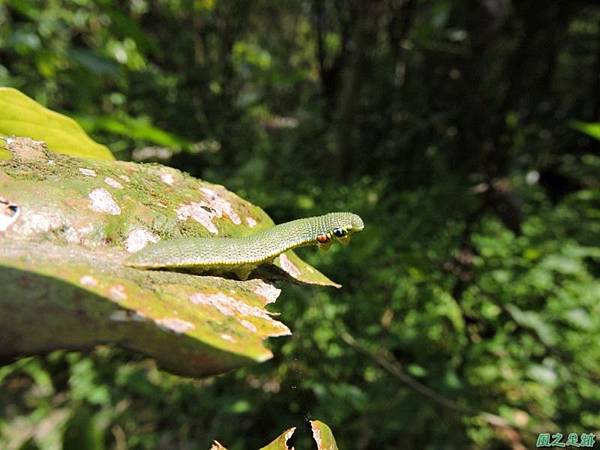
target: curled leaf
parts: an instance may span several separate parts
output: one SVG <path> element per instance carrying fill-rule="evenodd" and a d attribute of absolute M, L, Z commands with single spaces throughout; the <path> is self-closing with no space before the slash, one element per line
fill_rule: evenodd
<path fill-rule="evenodd" d="M 326 424 L 318 420 L 314 420 L 310 421 L 311 429 L 313 434 L 313 438 L 317 444 L 317 450 L 338 450 L 338 448 L 335 439 L 331 430 Z"/>
<path fill-rule="evenodd" d="M 93 141 L 73 119 L 48 109 L 26 95 L 15 89 L 6 87 L 0 87 L 0 133 L 9 136 L 22 136 L 45 142 L 54 152 L 81 157 L 105 160 L 114 160 L 112 154 L 107 147 Z"/>

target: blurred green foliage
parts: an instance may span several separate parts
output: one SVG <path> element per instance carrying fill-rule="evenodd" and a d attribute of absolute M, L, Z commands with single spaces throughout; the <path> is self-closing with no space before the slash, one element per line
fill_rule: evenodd
<path fill-rule="evenodd" d="M 275 307 L 295 336 L 272 341 L 275 359 L 255 367 L 208 380 L 184 380 L 159 371 L 145 358 L 102 347 L 91 354 L 61 353 L 28 359 L 0 368 L 0 448 L 205 449 L 217 438 L 232 450 L 258 448 L 279 431 L 317 416 L 332 428 L 340 449 L 533 448 L 537 432 L 598 432 L 600 428 L 600 237 L 597 141 L 590 137 L 600 117 L 600 9 L 596 2 L 393 0 L 194 1 L 190 0 L 58 1 L 6 0 L 0 4 L 0 84 L 15 87 L 47 105 L 82 119 L 81 124 L 120 158 L 161 161 L 211 181 L 221 182 L 267 210 L 278 222 L 332 210 L 352 210 L 364 217 L 368 228 L 349 247 L 324 253 L 302 252 L 308 260 L 345 286 L 341 291 L 288 287 Z M 297 448 L 312 448 L 308 429 L 297 431 L 293 441 Z"/>

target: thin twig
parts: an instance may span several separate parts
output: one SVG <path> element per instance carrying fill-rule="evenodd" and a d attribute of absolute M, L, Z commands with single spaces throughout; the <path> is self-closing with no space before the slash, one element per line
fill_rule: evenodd
<path fill-rule="evenodd" d="M 443 396 L 405 373 L 400 364 L 396 361 L 391 356 L 381 352 L 377 353 L 368 349 L 356 341 L 353 336 L 346 331 L 342 331 L 340 334 L 343 340 L 353 349 L 375 362 L 388 373 L 411 389 L 437 404 L 456 412 L 479 417 L 489 424 L 496 427 L 509 429 L 513 430 L 514 426 L 510 424 L 503 418 L 497 415 L 483 411 L 478 411 L 469 407 L 461 406 L 454 401 Z"/>

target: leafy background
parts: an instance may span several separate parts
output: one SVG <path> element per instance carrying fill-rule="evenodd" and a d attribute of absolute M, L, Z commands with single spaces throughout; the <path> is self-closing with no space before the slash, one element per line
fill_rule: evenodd
<path fill-rule="evenodd" d="M 600 7 L 593 1 L 305 0 L 277 1 L 211 0 L 50 1 L 6 0 L 0 3 L 0 85 L 16 87 L 47 106 L 75 118 L 98 141 L 107 145 L 120 160 L 159 161 L 229 188 L 265 209 L 278 222 L 333 210 L 360 212 L 368 227 L 348 248 L 301 255 L 345 287 L 341 290 L 289 286 L 275 307 L 295 335 L 271 341 L 273 360 L 223 376 L 202 380 L 183 379 L 160 371 L 145 357 L 103 346 L 90 353 L 58 352 L 0 367 L 0 447 L 24 449 L 206 449 L 216 437 L 231 450 L 258 448 L 292 425 L 300 427 L 290 442 L 301 448 L 311 448 L 307 419 L 318 418 L 330 425 L 341 449 L 533 448 L 538 432 L 600 432 L 600 331 L 598 141 L 600 107 Z"/>

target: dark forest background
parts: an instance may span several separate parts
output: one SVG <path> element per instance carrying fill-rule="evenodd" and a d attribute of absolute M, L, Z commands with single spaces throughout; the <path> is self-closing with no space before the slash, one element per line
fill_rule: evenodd
<path fill-rule="evenodd" d="M 306 259 L 345 287 L 340 290 L 289 286 L 274 308 L 295 335 L 270 341 L 275 357 L 266 363 L 207 380 L 183 379 L 161 372 L 144 356 L 102 347 L 88 354 L 63 352 L 22 360 L 0 369 L 0 448 L 23 450 L 80 449 L 207 449 L 215 438 L 232 450 L 260 448 L 289 426 L 298 426 L 296 449 L 311 448 L 305 419 L 320 418 L 332 428 L 341 449 L 533 449 L 538 433 L 600 432 L 600 196 L 598 192 L 600 120 L 600 6 L 596 1 L 488 0 L 128 0 L 0 0 L 0 85 L 16 87 L 51 108 L 76 118 L 95 139 L 108 145 L 119 159 L 160 162 L 224 185 L 263 208 L 278 222 L 342 209 L 360 213 L 368 227 L 348 248 L 301 252 Z"/>

